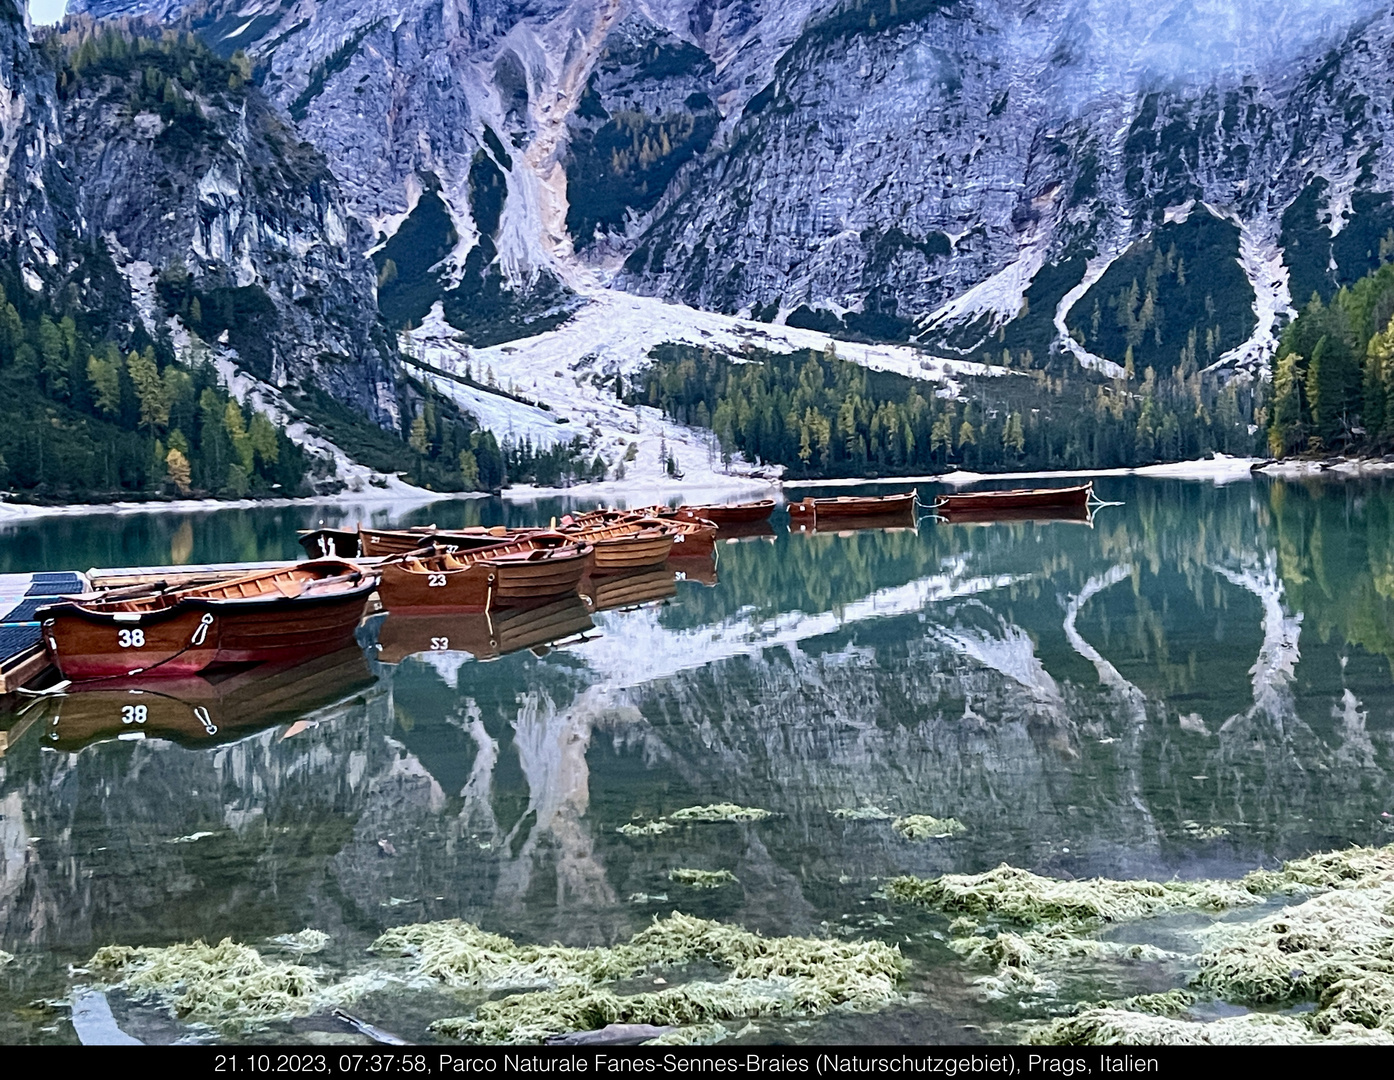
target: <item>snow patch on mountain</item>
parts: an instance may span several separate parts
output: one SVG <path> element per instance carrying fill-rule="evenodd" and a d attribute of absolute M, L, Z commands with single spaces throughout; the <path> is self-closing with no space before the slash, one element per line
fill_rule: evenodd
<path fill-rule="evenodd" d="M 1067 324 L 1069 313 L 1077 302 L 1084 297 L 1097 281 L 1101 279 L 1113 262 L 1121 255 L 1121 251 L 1113 255 L 1096 257 L 1088 261 L 1083 279 L 1063 296 L 1055 311 L 1054 324 L 1057 332 L 1056 343 L 1075 358 L 1082 366 L 1096 370 L 1111 378 L 1123 378 L 1126 373 L 1124 366 L 1088 351 L 1071 336 Z"/>
<path fill-rule="evenodd" d="M 712 431 L 679 424 L 652 407 L 627 405 L 616 393 L 617 378 L 627 391 L 651 361 L 650 352 L 659 345 L 679 342 L 742 359 L 758 350 L 777 352 L 836 349 L 838 357 L 870 368 L 939 383 L 942 396 L 956 396 L 960 389 L 955 377 L 973 375 L 1011 376 L 1008 369 L 938 357 L 907 346 L 848 343 L 811 330 L 750 321 L 606 289 L 589 292 L 586 305 L 562 326 L 545 333 L 485 348 L 469 348 L 445 320 L 438 302 L 419 328 L 401 333 L 399 347 L 429 384 L 501 439 L 528 440 L 546 448 L 580 438 L 609 466 L 606 485 L 586 485 L 595 495 L 633 495 L 635 489 L 688 490 L 764 486 L 781 475 L 779 467 L 755 466 L 733 453 L 727 461 Z M 670 453 L 681 476 L 670 476 L 665 460 Z M 491 378 L 502 393 L 464 382 L 487 383 Z"/>
<path fill-rule="evenodd" d="M 1267 372 L 1268 365 L 1278 348 L 1279 320 L 1294 318 L 1297 313 L 1292 303 L 1289 271 L 1284 261 L 1283 251 L 1274 237 L 1258 235 L 1254 228 L 1232 215 L 1227 215 L 1240 229 L 1239 243 L 1240 247 L 1239 263 L 1255 293 L 1254 310 L 1257 321 L 1255 328 L 1249 339 L 1221 356 L 1207 371 L 1229 369 L 1246 371 L 1258 377 Z"/>

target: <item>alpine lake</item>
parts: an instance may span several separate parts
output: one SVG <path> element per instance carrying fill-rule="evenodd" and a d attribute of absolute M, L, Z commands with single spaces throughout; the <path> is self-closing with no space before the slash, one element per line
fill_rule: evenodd
<path fill-rule="evenodd" d="M 1230 879 L 1313 852 L 1394 841 L 1394 482 L 1381 479 L 1211 482 L 1102 477 L 1093 521 L 949 525 L 924 516 L 916 530 L 797 534 L 777 510 L 771 534 L 718 545 L 714 570 L 680 573 L 618 597 L 606 611 L 559 610 L 549 632 L 503 613 L 394 628 L 392 614 L 367 621 L 358 648 L 261 681 L 234 675 L 196 691 L 152 685 L 144 720 L 121 722 L 130 697 L 98 690 L 8 700 L 0 720 L 0 947 L 0 1043 L 77 1042 L 66 1005 L 98 948 L 231 940 L 313 968 L 324 986 L 359 976 L 370 984 L 346 1009 L 411 1041 L 449 1041 L 427 1026 L 487 999 L 407 976 L 409 966 L 368 950 L 380 933 L 403 924 L 459 919 L 522 944 L 615 945 L 675 911 L 764 934 L 894 944 L 907 962 L 893 999 L 874 1009 L 770 1016 L 728 1024 L 731 1043 L 1005 1042 L 1072 1003 L 1183 986 L 1195 915 L 1149 920 L 1104 931 L 1152 950 L 1074 962 L 1032 993 L 993 993 L 979 981 L 992 971 L 950 949 L 950 915 L 886 898 L 890 878 L 983 872 L 1004 863 L 1056 878 Z M 3 526 L 0 572 L 297 558 L 296 529 L 352 523 L 339 508 L 317 506 L 53 517 Z M 107 995 L 119 1026 L 144 1042 L 365 1043 L 325 1007 L 237 1030 L 178 1017 L 166 999 L 115 989 Z M 585 504 L 443 501 L 372 524 L 535 524 Z M 757 820 L 669 820 L 676 811 L 717 803 L 769 811 Z M 893 821 L 921 813 L 961 824 L 945 834 L 910 840 Z M 699 962 L 689 971 L 620 983 L 621 993 L 721 975 Z M 329 938 L 304 956 L 272 940 L 311 927 Z M 728 871 L 714 888 L 685 883 L 675 870 Z M 864 489 L 787 490 L 787 497 L 905 489 L 893 482 Z"/>

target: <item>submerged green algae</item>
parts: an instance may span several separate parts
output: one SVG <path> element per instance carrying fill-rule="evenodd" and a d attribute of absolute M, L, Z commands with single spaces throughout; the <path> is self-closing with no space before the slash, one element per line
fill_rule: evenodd
<path fill-rule="evenodd" d="M 893 815 L 875 806 L 864 806 L 855 808 L 836 808 L 831 811 L 832 815 L 840 820 L 863 821 L 887 821 L 892 819 Z"/>
<path fill-rule="evenodd" d="M 1180 909 L 1218 911 L 1259 903 L 1263 897 L 1239 883 L 1223 881 L 1123 881 L 1100 878 L 1071 882 L 1042 876 L 1004 864 L 993 870 L 979 875 L 945 875 L 935 880 L 906 876 L 895 878 L 884 889 L 892 900 L 941 908 L 947 912 L 976 916 L 994 916 L 1024 925 L 1051 923 L 1101 923 L 1145 918 Z"/>
<path fill-rule="evenodd" d="M 762 808 L 742 806 L 730 803 L 720 803 L 701 806 L 695 806 L 680 809 L 667 816 L 667 820 L 681 822 L 753 822 L 763 820 L 771 816 L 771 812 Z"/>
<path fill-rule="evenodd" d="M 372 948 L 415 958 L 417 972 L 452 987 L 491 990 L 532 987 L 539 989 L 481 1003 L 472 1016 L 447 1018 L 432 1025 L 438 1033 L 475 1042 L 534 1042 L 548 1035 L 602 1027 L 610 1023 L 701 1024 L 774 1015 L 815 1014 L 835 1007 L 872 1008 L 892 1000 L 903 963 L 897 948 L 875 941 L 846 941 L 796 937 L 770 938 L 736 927 L 675 913 L 617 945 L 588 948 L 522 945 L 457 920 L 400 927 L 381 936 Z M 701 959 L 729 971 L 722 982 L 695 981 L 653 992 L 623 995 L 607 984 L 658 969 L 676 968 Z"/>
<path fill-rule="evenodd" d="M 916 814 L 896 818 L 892 823 L 893 830 L 908 840 L 915 841 L 945 838 L 964 834 L 968 831 L 965 826 L 955 818 L 940 819 L 930 815 Z"/>
<path fill-rule="evenodd" d="M 670 822 L 663 819 L 659 819 L 642 824 L 634 823 L 628 823 L 617 828 L 618 833 L 627 837 L 656 836 L 672 830 L 675 826 Z"/>
<path fill-rule="evenodd" d="M 1185 1020 L 1114 1008 L 1088 1009 L 1074 1016 L 1059 1018 L 1032 1030 L 1026 1039 L 1030 1044 L 1075 1046 L 1096 1045 L 1156 1046 L 1161 1045 L 1288 1045 L 1313 1043 L 1394 1045 L 1394 1034 L 1348 1024 L 1320 1036 L 1299 1018 L 1265 1013 L 1255 1013 L 1204 1022 Z"/>
<path fill-rule="evenodd" d="M 1186 910 L 1212 914 L 1258 905 L 1273 893 L 1319 894 L 1252 924 L 1217 924 L 1207 932 L 1192 985 L 1197 992 L 1249 1006 L 1315 1002 L 1316 1010 L 1295 1017 L 1259 1013 L 1204 1022 L 1183 1017 L 1199 998 L 1187 989 L 1083 1006 L 1074 1014 L 1031 1028 L 1030 1041 L 1059 1044 L 1228 1044 L 1267 1042 L 1383 1042 L 1394 1038 L 1394 846 L 1327 852 L 1287 862 L 1278 870 L 1254 871 L 1238 881 L 1061 881 L 1004 865 L 982 875 L 946 875 L 938 879 L 896 878 L 885 889 L 891 900 L 932 906 L 954 915 L 950 946 L 971 963 L 995 966 L 995 973 L 977 980 L 991 995 L 1055 990 L 1045 974 L 1083 956 L 1155 960 L 1167 955 L 1151 947 L 1098 940 L 1097 934 L 1105 925 Z"/>
<path fill-rule="evenodd" d="M 727 870 L 709 871 L 697 869 L 675 868 L 669 872 L 669 879 L 692 888 L 713 889 L 738 881 L 735 875 Z"/>
<path fill-rule="evenodd" d="M 303 965 L 265 959 L 254 949 L 226 938 L 213 947 L 201 941 L 164 947 L 108 946 L 98 950 L 87 965 L 92 974 L 138 997 L 158 997 L 167 1001 L 178 1017 L 205 1022 L 236 1032 L 269 1022 L 307 1015 L 324 1003 L 323 988 L 316 973 Z"/>

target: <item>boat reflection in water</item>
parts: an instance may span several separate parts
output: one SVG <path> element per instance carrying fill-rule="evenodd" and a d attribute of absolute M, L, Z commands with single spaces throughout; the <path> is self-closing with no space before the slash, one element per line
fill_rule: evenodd
<path fill-rule="evenodd" d="M 833 533 L 841 535 L 849 535 L 854 532 L 874 530 L 887 531 L 915 530 L 918 522 L 912 505 L 891 513 L 881 513 L 870 515 L 854 515 L 818 518 L 797 518 L 791 515 L 790 531 L 794 533 Z"/>
<path fill-rule="evenodd" d="M 580 596 L 573 595 L 539 606 L 497 610 L 493 612 L 464 612 L 420 614 L 391 611 L 378 631 L 378 661 L 393 665 L 413 655 L 430 652 L 464 652 L 485 661 L 525 649 L 542 650 L 569 639 L 584 640 L 584 634 L 594 628 L 589 609 Z"/>
<path fill-rule="evenodd" d="M 582 598 L 589 610 L 593 612 L 632 608 L 666 600 L 676 595 L 677 574 L 671 562 L 664 566 L 622 575 L 595 575 L 583 579 L 581 585 Z M 700 573 L 701 560 L 684 560 L 693 563 L 693 570 Z M 704 561 L 708 567 L 712 563 L 708 556 Z"/>
<path fill-rule="evenodd" d="M 32 706 L 42 719 L 43 739 L 56 750 L 75 751 L 93 743 L 116 739 L 158 738 L 193 747 L 214 745 L 238 739 L 278 724 L 291 722 L 351 697 L 376 682 L 361 649 L 356 645 L 298 662 L 254 665 L 207 674 L 154 680 L 134 678 L 73 684 L 63 692 L 46 696 Z"/>
<path fill-rule="evenodd" d="M 1000 509 L 938 510 L 936 516 L 943 523 L 954 525 L 987 525 L 1005 523 L 1033 522 L 1038 523 L 1069 522 L 1093 525 L 1093 505 L 1006 508 Z"/>

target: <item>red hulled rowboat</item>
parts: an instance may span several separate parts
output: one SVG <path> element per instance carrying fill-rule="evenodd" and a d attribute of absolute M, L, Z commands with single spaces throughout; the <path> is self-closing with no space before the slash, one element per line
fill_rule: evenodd
<path fill-rule="evenodd" d="M 677 508 L 677 514 L 680 518 L 690 520 L 698 519 L 713 522 L 723 533 L 731 526 L 747 525 L 765 521 L 769 518 L 775 506 L 773 498 L 749 503 L 726 505 L 681 506 Z"/>
<path fill-rule="evenodd" d="M 951 519 L 960 514 L 986 515 L 999 512 L 1016 512 L 1024 510 L 1046 509 L 1087 508 L 1092 496 L 1092 482 L 1077 486 L 1037 489 L 1023 489 L 961 493 L 941 496 L 935 500 L 934 508 L 938 513 Z"/>
<path fill-rule="evenodd" d="M 835 528 L 840 521 L 854 521 L 886 517 L 908 517 L 913 520 L 916 492 L 912 491 L 879 497 L 845 496 L 821 499 L 808 498 L 789 504 L 788 510 L 793 524 L 802 529 L 814 528 L 821 529 Z"/>
<path fill-rule="evenodd" d="M 389 610 L 487 611 L 500 607 L 534 604 L 546 599 L 575 593 L 591 553 L 590 543 L 557 533 L 540 533 L 526 539 L 471 551 L 450 551 L 440 545 L 396 558 L 381 565 L 382 578 L 378 591 L 381 602 Z"/>
<path fill-rule="evenodd" d="M 284 662 L 332 651 L 350 644 L 377 577 L 348 562 L 319 560 L 259 572 L 201 586 L 177 588 L 144 585 L 73 597 L 42 607 L 36 612 L 50 655 L 64 677 L 76 681 L 130 676 L 163 677 L 190 675 L 219 664 Z"/>
<path fill-rule="evenodd" d="M 547 531 L 540 529 L 511 530 L 500 526 L 489 528 L 478 527 L 459 530 L 440 530 L 435 525 L 397 530 L 365 530 L 360 527 L 358 534 L 359 551 L 362 556 L 390 556 L 403 554 L 432 546 L 439 546 L 451 551 L 474 551 L 493 546 L 520 541 Z M 302 547 L 315 540 L 319 531 L 302 536 Z"/>
<path fill-rule="evenodd" d="M 622 572 L 662 565 L 666 562 L 679 534 L 675 524 L 651 519 L 592 524 L 582 520 L 563 526 L 562 531 L 574 540 L 592 545 L 591 568 L 596 573 Z"/>

